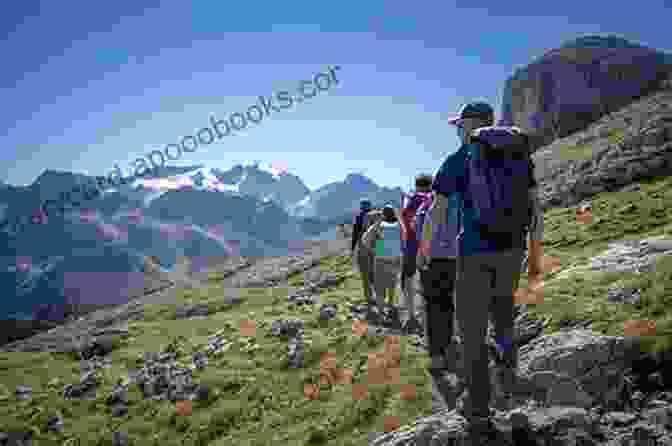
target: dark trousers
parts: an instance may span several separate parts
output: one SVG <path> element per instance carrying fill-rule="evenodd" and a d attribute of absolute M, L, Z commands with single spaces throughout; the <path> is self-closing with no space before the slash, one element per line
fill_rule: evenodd
<path fill-rule="evenodd" d="M 454 293 L 455 289 L 457 260 L 453 258 L 432 258 L 427 269 L 420 269 L 420 278 L 425 306 L 426 333 L 431 355 L 442 354 L 442 350 L 450 345 L 454 332 L 455 324 L 454 320 L 455 316 Z"/>
<path fill-rule="evenodd" d="M 417 270 L 417 258 L 415 253 L 407 254 L 405 253 L 402 258 L 403 260 L 401 278 L 401 286 L 402 290 L 406 290 L 406 281 L 412 279 L 415 274 Z"/>

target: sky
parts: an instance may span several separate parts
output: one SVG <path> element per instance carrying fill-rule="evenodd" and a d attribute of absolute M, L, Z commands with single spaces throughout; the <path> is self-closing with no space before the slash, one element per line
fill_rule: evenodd
<path fill-rule="evenodd" d="M 566 41 L 585 34 L 614 34 L 663 51 L 672 51 L 669 29 L 672 0 L 644 0 L 637 2 L 590 1 L 530 2 L 395 0 L 253 2 L 126 0 L 111 2 L 27 0 L 5 4 L 0 19 L 0 50 L 4 63 L 0 75 L 0 181 L 16 185 L 30 185 L 46 168 L 106 176 L 117 164 L 125 174 L 133 173 L 131 162 L 208 126 L 211 115 L 222 120 L 281 90 L 294 91 L 299 83 L 338 65 L 338 83 L 295 106 L 274 113 L 240 131 L 167 163 L 227 168 L 242 162 L 258 161 L 284 166 L 313 189 L 332 181 L 342 181 L 348 173 L 363 173 L 381 185 L 407 189 L 416 173 L 434 173 L 445 156 L 456 150 L 458 141 L 454 129 L 446 123 L 464 101 L 477 99 L 491 102 L 499 116 L 504 81 L 515 69 Z"/>

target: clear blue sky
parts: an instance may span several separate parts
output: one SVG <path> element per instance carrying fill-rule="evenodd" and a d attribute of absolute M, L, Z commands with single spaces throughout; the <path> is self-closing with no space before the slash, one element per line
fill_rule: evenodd
<path fill-rule="evenodd" d="M 285 164 L 311 188 L 344 178 L 349 172 L 363 172 L 382 185 L 407 187 L 411 177 L 420 171 L 434 172 L 445 155 L 457 149 L 456 133 L 445 122 L 465 99 L 486 99 L 495 105 L 498 113 L 505 79 L 516 68 L 565 41 L 586 33 L 612 33 L 661 50 L 670 50 L 670 0 L 628 2 L 596 1 L 529 2 L 392 0 L 252 2 L 201 0 L 179 1 L 24 1 L 4 4 L 0 22 L 0 52 L 4 64 L 0 73 L 0 180 L 19 185 L 30 184 L 46 167 L 103 176 L 118 162 L 124 174 L 132 170 L 128 163 L 154 149 L 160 149 L 207 125 L 211 113 L 222 117 L 252 105 L 258 96 L 289 88 L 331 65 L 340 65 L 340 85 L 306 102 L 267 118 L 237 135 L 184 155 L 177 165 L 203 163 L 210 167 L 227 168 L 239 161 L 258 160 Z"/>

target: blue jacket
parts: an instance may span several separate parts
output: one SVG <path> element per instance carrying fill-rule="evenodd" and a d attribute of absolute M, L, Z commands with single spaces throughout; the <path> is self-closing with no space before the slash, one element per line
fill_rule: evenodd
<path fill-rule="evenodd" d="M 480 253 L 498 252 L 493 243 L 481 237 L 474 211 L 470 204 L 466 190 L 466 166 L 467 156 L 478 156 L 476 151 L 479 147 L 475 143 L 464 144 L 454 153 L 448 156 L 436 173 L 432 188 L 436 192 L 448 197 L 455 194 L 459 202 L 458 206 L 460 211 L 462 226 L 458 236 L 458 248 L 461 255 L 472 255 Z M 525 235 L 521 234 L 520 246 L 525 247 Z"/>

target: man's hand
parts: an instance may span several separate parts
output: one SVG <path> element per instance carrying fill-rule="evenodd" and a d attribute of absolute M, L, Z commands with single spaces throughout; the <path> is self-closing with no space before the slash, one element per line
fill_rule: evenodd
<path fill-rule="evenodd" d="M 434 199 L 432 205 L 432 221 L 433 225 L 442 226 L 446 224 L 448 207 L 448 197 L 442 194 L 435 193 Z"/>

